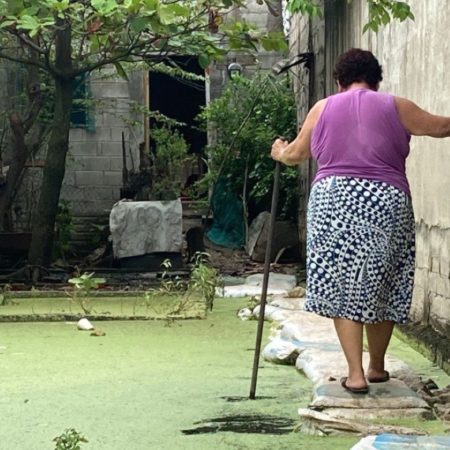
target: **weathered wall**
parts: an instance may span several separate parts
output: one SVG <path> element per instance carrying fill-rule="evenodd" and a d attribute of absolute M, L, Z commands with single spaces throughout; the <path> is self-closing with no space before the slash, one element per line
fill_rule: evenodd
<path fill-rule="evenodd" d="M 393 23 L 380 30 L 378 34 L 371 33 L 361 34 L 367 17 L 366 2 L 352 2 L 349 6 L 345 1 L 329 3 L 325 19 L 325 52 L 326 66 L 324 82 L 327 94 L 333 93 L 332 70 L 336 55 L 352 47 L 367 48 L 375 53 L 384 69 L 384 80 L 380 89 L 411 99 L 425 109 L 437 114 L 450 115 L 448 74 L 450 70 L 450 3 L 446 0 L 410 0 L 410 4 L 416 17 L 415 22 Z M 450 332 L 450 203 L 449 199 L 450 185 L 450 139 L 413 138 L 411 153 L 407 163 L 407 173 L 410 181 L 416 218 L 417 248 L 416 281 L 412 312 L 413 319 L 429 323 L 442 331 Z M 293 27 L 291 39 L 293 43 L 304 35 L 305 18 Z"/>
<path fill-rule="evenodd" d="M 122 152 L 122 132 L 124 133 L 127 152 L 127 169 L 138 168 L 139 164 L 138 153 L 139 143 L 143 140 L 141 127 L 133 128 L 128 123 L 133 119 L 132 106 L 134 101 L 142 103 L 144 86 L 141 74 L 132 75 L 129 82 L 121 79 L 113 78 L 105 80 L 103 74 L 102 78 L 91 77 L 90 84 L 93 98 L 100 102 L 95 108 L 95 132 L 79 128 L 70 129 L 70 146 L 61 198 L 70 201 L 73 213 L 77 215 L 103 215 L 108 214 L 113 204 L 120 199 L 120 189 L 122 185 L 122 171 L 123 167 Z M 143 116 L 138 119 L 143 126 Z"/>
<path fill-rule="evenodd" d="M 235 62 L 239 63 L 243 68 L 243 76 L 250 76 L 256 69 L 270 70 L 274 64 L 286 56 L 278 52 L 272 51 L 268 52 L 261 49 L 257 55 L 252 55 L 235 52 L 229 53 L 224 60 L 209 67 L 209 98 L 212 100 L 219 96 L 228 80 L 227 68 L 230 63 Z M 245 21 L 257 25 L 258 29 L 262 31 L 282 29 L 282 17 L 278 18 L 271 15 L 268 10 L 266 4 L 259 5 L 256 0 L 247 0 L 245 8 L 235 8 L 230 13 L 225 16 L 225 20 L 232 20 Z"/>

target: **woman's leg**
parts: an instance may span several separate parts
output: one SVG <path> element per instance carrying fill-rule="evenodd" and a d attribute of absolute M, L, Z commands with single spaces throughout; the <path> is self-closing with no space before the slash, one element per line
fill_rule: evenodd
<path fill-rule="evenodd" d="M 363 333 L 363 324 L 346 319 L 340 318 L 334 318 L 334 325 L 348 364 L 348 377 L 346 381 L 346 386 L 353 388 L 361 388 L 367 386 L 362 365 Z"/>
<path fill-rule="evenodd" d="M 389 321 L 384 321 L 376 324 L 367 324 L 365 325 L 367 337 L 370 359 L 369 365 L 367 373 L 367 378 L 374 379 L 380 379 L 385 377 L 384 361 L 387 348 L 389 344 L 395 322 Z"/>

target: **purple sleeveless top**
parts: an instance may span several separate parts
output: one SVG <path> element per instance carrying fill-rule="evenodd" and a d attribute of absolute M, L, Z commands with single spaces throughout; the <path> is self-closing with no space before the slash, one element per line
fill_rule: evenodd
<path fill-rule="evenodd" d="M 311 144 L 311 154 L 317 161 L 319 168 L 313 183 L 331 175 L 357 177 L 384 182 L 410 194 L 409 186 L 405 171 L 405 161 L 409 153 L 410 134 L 406 130 L 399 119 L 393 95 L 380 93 L 367 89 L 354 89 L 328 97 L 326 104 L 312 133 Z"/>

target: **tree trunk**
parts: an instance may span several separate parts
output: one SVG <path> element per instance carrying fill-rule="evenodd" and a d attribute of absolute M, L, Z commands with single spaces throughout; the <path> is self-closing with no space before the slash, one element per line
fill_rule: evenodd
<path fill-rule="evenodd" d="M 29 112 L 21 118 L 18 113 L 11 113 L 9 120 L 13 138 L 13 156 L 11 159 L 4 189 L 0 190 L 0 231 L 9 230 L 9 226 L 7 218 L 7 214 L 10 209 L 19 188 L 23 175 L 26 162 L 33 152 L 34 148 L 39 148 L 40 142 L 42 138 L 42 129 L 37 130 L 32 137 L 35 142 L 31 139 L 27 140 L 27 136 L 35 123 L 42 107 L 42 98 L 40 86 L 39 70 L 34 66 L 28 66 L 27 70 L 28 82 L 27 81 L 28 88 L 27 93 L 29 101 Z"/>
<path fill-rule="evenodd" d="M 10 231 L 7 218 L 7 212 L 9 211 L 19 184 L 29 152 L 28 148 L 25 142 L 25 132 L 22 121 L 16 113 L 10 115 L 10 126 L 13 133 L 13 140 L 14 154 L 12 159 L 11 159 L 4 189 L 2 189 L 0 197 L 0 230 L 5 231 Z"/>
<path fill-rule="evenodd" d="M 67 23 L 60 19 L 58 25 L 61 31 L 58 31 L 55 43 L 56 54 L 55 63 L 55 85 L 54 112 L 47 153 L 38 207 L 33 221 L 32 238 L 28 259 L 30 264 L 47 266 L 51 263 L 54 235 L 54 228 L 61 188 L 65 173 L 66 156 L 68 151 L 69 141 L 70 119 L 73 97 L 73 84 L 70 75 L 72 67 L 71 60 L 71 31 Z"/>

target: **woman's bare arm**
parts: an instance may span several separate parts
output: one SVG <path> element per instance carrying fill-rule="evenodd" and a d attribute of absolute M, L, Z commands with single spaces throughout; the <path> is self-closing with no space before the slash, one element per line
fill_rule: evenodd
<path fill-rule="evenodd" d="M 450 137 L 450 117 L 434 115 L 422 109 L 413 102 L 407 99 L 399 97 L 395 97 L 395 102 L 400 119 L 403 125 L 410 134 L 417 136 L 427 136 L 439 138 Z"/>
<path fill-rule="evenodd" d="M 296 165 L 301 163 L 310 157 L 310 148 L 312 131 L 315 126 L 326 103 L 326 98 L 318 102 L 311 108 L 297 137 L 290 143 L 288 143 L 281 139 L 277 139 L 273 144 L 271 154 L 272 158 L 281 162 L 287 165 Z"/>

